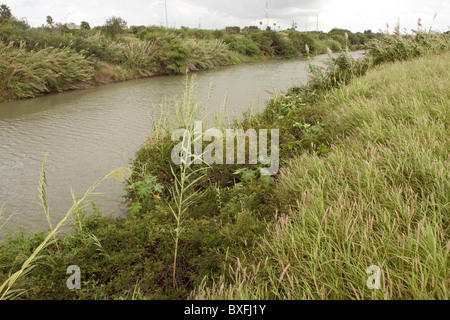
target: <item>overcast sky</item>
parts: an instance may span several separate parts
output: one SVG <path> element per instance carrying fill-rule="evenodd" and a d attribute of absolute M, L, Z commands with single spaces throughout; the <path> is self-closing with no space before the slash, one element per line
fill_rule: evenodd
<path fill-rule="evenodd" d="M 269 23 L 272 27 L 274 23 L 284 29 L 290 27 L 293 21 L 297 22 L 299 30 L 316 30 L 318 21 L 318 29 L 326 32 L 335 27 L 348 29 L 354 32 L 370 29 L 375 32 L 381 29 L 386 30 L 386 23 L 391 24 L 391 29 L 400 21 L 401 29 L 405 28 L 409 30 L 417 27 L 418 18 L 422 19 L 424 28 L 431 25 L 434 14 L 439 13 L 432 29 L 443 31 L 450 29 L 450 0 L 373 0 L 369 1 L 359 0 L 274 0 L 268 1 L 269 7 Z M 82 20 L 87 21 L 93 26 L 102 25 L 108 17 L 119 16 L 125 19 L 129 25 L 166 25 L 164 0 L 47 0 L 0 0 L 0 3 L 6 3 L 11 9 L 14 16 L 18 18 L 26 17 L 30 25 L 37 26 L 44 24 L 48 15 L 52 16 L 55 22 L 73 22 L 79 24 Z M 168 18 L 169 27 L 177 27 L 184 26 L 198 28 L 216 29 L 236 25 L 240 26 L 259 25 L 261 20 L 266 25 L 265 13 L 266 0 L 224 0 L 220 1 L 198 0 L 167 0 Z"/>

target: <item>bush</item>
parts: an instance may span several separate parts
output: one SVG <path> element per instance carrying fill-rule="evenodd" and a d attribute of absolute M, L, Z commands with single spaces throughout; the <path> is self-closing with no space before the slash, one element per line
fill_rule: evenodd
<path fill-rule="evenodd" d="M 99 32 L 97 32 L 84 37 L 78 37 L 74 40 L 72 45 L 77 51 L 82 52 L 85 57 L 97 58 L 99 60 L 113 64 L 117 64 L 119 65 L 127 62 L 127 58 L 124 50 L 124 46 L 120 43 L 107 38 Z"/>
<path fill-rule="evenodd" d="M 191 53 L 191 49 L 186 45 L 183 42 L 180 38 L 165 38 L 167 39 L 157 40 L 156 43 L 159 49 L 155 56 L 156 62 L 157 60 L 159 66 L 158 70 L 162 73 L 169 74 L 181 74 L 185 73 L 189 69 L 188 62 Z"/>
<path fill-rule="evenodd" d="M 250 39 L 246 37 L 239 37 L 232 35 L 228 35 L 224 37 L 225 44 L 226 43 L 227 43 L 230 50 L 237 52 L 244 55 L 250 56 L 254 56 L 261 55 L 261 51 L 257 45 Z"/>

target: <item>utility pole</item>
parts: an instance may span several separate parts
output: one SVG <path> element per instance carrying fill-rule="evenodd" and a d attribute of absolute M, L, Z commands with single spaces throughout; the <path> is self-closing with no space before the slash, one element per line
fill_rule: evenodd
<path fill-rule="evenodd" d="M 318 33 L 319 29 L 319 14 L 317 14 L 317 26 L 316 30 Z"/>
<path fill-rule="evenodd" d="M 268 29 L 269 25 L 269 4 L 267 0 L 266 5 L 266 29 Z"/>
<path fill-rule="evenodd" d="M 308 32 L 308 15 L 306 18 L 306 32 Z"/>
<path fill-rule="evenodd" d="M 166 26 L 167 30 L 169 28 L 168 23 L 168 15 L 167 4 L 167 0 L 165 0 L 165 12 Z"/>

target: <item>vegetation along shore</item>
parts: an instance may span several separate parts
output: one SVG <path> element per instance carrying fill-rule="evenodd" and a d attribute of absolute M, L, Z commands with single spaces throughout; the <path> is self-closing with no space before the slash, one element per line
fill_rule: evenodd
<path fill-rule="evenodd" d="M 127 26 L 127 22 L 117 16 L 109 18 L 103 26 L 91 28 L 88 22 L 82 22 L 79 29 L 73 29 L 70 25 L 54 24 L 52 17 L 48 17 L 45 25 L 33 29 L 25 23 L 14 18 L 11 13 L 0 20 L 0 101 L 35 97 L 47 93 L 86 88 L 126 80 L 159 75 L 171 75 L 213 69 L 219 67 L 274 58 L 292 59 L 306 54 L 305 43 L 309 45 L 310 54 L 325 54 L 328 47 L 336 53 L 347 46 L 353 49 L 361 49 L 370 40 L 381 36 L 370 31 L 354 34 L 348 30 L 333 29 L 329 33 L 317 32 L 299 32 L 294 29 L 280 32 L 273 30 L 262 30 L 258 27 L 229 27 L 223 30 L 208 30 L 183 28 L 173 29 L 161 27 Z M 348 39 L 343 35 L 346 31 L 348 35 Z"/>
<path fill-rule="evenodd" d="M 142 146 L 130 168 L 121 168 L 104 177 L 125 182 L 130 210 L 127 218 L 108 218 L 98 211 L 88 216 L 86 201 L 95 190 L 96 184 L 83 195 L 74 196 L 74 204 L 60 224 L 38 235 L 16 234 L 0 244 L 0 299 L 409 299 L 449 299 L 449 160 L 450 36 L 418 28 L 413 35 L 403 34 L 396 28 L 392 34 L 385 33 L 365 44 L 369 55 L 355 61 L 348 53 L 350 34 L 341 33 L 336 41 L 345 51 L 337 57 L 330 54 L 326 68 L 310 65 L 310 81 L 275 95 L 263 111 L 249 113 L 233 122 L 232 128 L 280 129 L 280 172 L 273 177 L 260 175 L 261 165 L 233 165 L 173 164 L 171 133 L 174 128 L 191 129 L 194 120 L 202 120 L 204 112 L 196 97 L 195 79 L 188 81 L 184 97 L 175 103 L 176 113 L 174 123 L 157 122 L 155 134 Z M 8 21 L 1 29 L 21 30 L 22 43 L 9 37 L 0 49 L 1 55 L 17 55 L 25 59 L 44 59 L 50 55 L 64 55 L 63 67 L 76 70 L 62 83 L 58 79 L 51 88 L 32 84 L 31 88 L 2 83 L 5 98 L 25 98 L 56 88 L 68 88 L 75 82 L 102 81 L 119 76 L 144 75 L 206 69 L 245 57 L 292 56 L 326 50 L 329 34 L 279 33 L 248 29 L 241 34 L 186 29 L 170 30 L 155 27 L 130 29 L 129 33 L 106 35 L 106 29 L 57 32 L 50 26 L 34 29 L 21 29 Z M 74 264 L 82 270 L 80 290 L 68 290 L 66 268 Z M 375 265 L 381 270 L 379 291 L 366 287 L 367 269 Z M 47 215 L 44 162 L 39 189 L 43 208 Z M 258 37 L 283 40 L 281 47 L 262 47 Z M 62 236 L 58 231 L 71 220 L 74 230 Z M 18 83 L 25 78 L 11 76 L 9 80 Z"/>

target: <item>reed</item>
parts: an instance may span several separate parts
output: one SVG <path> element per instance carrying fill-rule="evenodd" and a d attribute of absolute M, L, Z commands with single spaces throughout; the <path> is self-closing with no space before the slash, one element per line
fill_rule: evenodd
<path fill-rule="evenodd" d="M 66 47 L 62 48 L 52 48 L 50 47 L 31 52 L 26 50 L 24 43 L 17 47 L 11 42 L 8 46 L 0 42 L 0 86 L 1 98 L 5 100 L 15 98 L 28 98 L 49 92 L 57 92 L 68 90 L 74 85 L 81 82 L 86 82 L 92 79 L 94 72 L 90 63 L 85 60 L 83 56 Z"/>
<path fill-rule="evenodd" d="M 445 52 L 450 49 L 450 36 L 447 34 L 443 34 L 437 33 L 432 30 L 432 24 L 428 30 L 422 27 L 421 19 L 419 18 L 417 30 L 412 29 L 413 35 L 405 33 L 403 35 L 400 30 L 400 24 L 395 28 L 394 35 L 389 34 L 389 29 L 384 33 L 380 39 L 376 39 L 368 43 L 367 48 L 369 51 L 369 57 L 374 65 L 378 65 L 383 63 L 408 60 L 429 54 L 437 54 Z M 434 14 L 433 22 L 434 22 L 438 14 Z"/>
<path fill-rule="evenodd" d="M 194 40 L 192 39 L 187 42 L 187 46 L 190 50 L 190 54 L 188 60 L 188 67 L 190 71 L 209 70 L 219 66 L 229 65 L 231 61 L 232 57 L 232 52 L 228 48 L 227 44 L 221 40 Z"/>
<path fill-rule="evenodd" d="M 170 206 L 171 211 L 176 222 L 174 232 L 174 251 L 173 272 L 172 276 L 173 280 L 173 288 L 177 287 L 176 275 L 178 252 L 180 238 L 183 234 L 185 230 L 184 222 L 188 215 L 188 210 L 190 206 L 201 193 L 200 191 L 194 189 L 195 185 L 204 177 L 207 167 L 201 167 L 197 169 L 192 169 L 193 161 L 191 162 L 184 162 L 178 166 L 179 172 L 177 174 L 172 166 L 171 171 L 174 178 L 174 183 L 171 189 L 172 201 L 175 202 L 175 206 Z"/>

